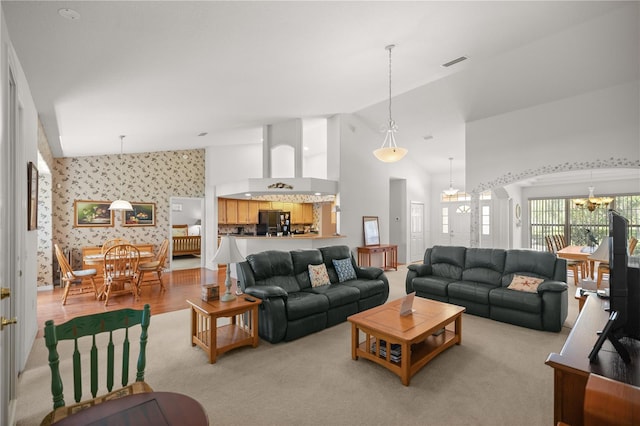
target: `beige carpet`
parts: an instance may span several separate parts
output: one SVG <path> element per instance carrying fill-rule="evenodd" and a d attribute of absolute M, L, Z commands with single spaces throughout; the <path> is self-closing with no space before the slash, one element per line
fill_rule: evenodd
<path fill-rule="evenodd" d="M 345 323 L 289 343 L 272 344 L 262 341 L 258 348 L 241 348 L 219 356 L 217 364 L 209 365 L 203 351 L 189 344 L 189 310 L 152 316 L 147 356 L 146 380 L 156 390 L 180 392 L 192 396 L 205 407 L 212 425 L 477 425 L 548 425 L 553 423 L 553 371 L 544 364 L 549 352 L 559 352 L 570 330 L 566 327 L 559 333 L 541 332 L 464 314 L 462 345 L 453 347 L 437 357 L 414 376 L 409 387 L 403 386 L 398 377 L 387 370 L 366 360 L 352 361 L 350 353 L 350 325 Z M 38 339 L 30 355 L 27 366 L 18 383 L 17 425 L 37 425 L 51 408 L 50 376 L 43 339 Z M 391 286 L 390 300 L 403 296 L 406 267 L 389 274 Z M 570 283 L 568 326 L 574 323 L 577 314 L 577 303 L 573 296 L 575 287 Z M 60 362 L 64 377 L 71 377 L 69 362 Z M 66 399 L 72 399 L 69 387 Z"/>

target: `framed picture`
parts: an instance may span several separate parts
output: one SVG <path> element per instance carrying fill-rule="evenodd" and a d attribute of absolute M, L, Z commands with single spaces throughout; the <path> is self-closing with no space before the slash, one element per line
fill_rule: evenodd
<path fill-rule="evenodd" d="M 380 245 L 379 226 L 378 221 L 378 217 L 370 216 L 364 216 L 363 219 L 364 243 L 365 246 L 371 246 Z"/>
<path fill-rule="evenodd" d="M 114 224 L 114 217 L 113 212 L 109 210 L 110 201 L 74 200 L 74 227 L 112 227 Z"/>
<path fill-rule="evenodd" d="M 38 226 L 37 222 L 38 212 L 37 214 L 38 200 L 38 179 L 39 177 L 37 168 L 33 162 L 29 162 L 28 165 L 27 175 L 28 183 L 28 204 L 27 208 L 28 222 L 28 230 L 36 230 Z"/>
<path fill-rule="evenodd" d="M 123 211 L 123 226 L 131 227 L 140 226 L 155 226 L 155 203 L 141 203 L 131 202 L 133 209 L 132 211 Z"/>

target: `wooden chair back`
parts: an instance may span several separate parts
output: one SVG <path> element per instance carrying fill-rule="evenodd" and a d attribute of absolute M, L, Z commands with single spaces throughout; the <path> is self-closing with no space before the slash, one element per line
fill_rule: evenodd
<path fill-rule="evenodd" d="M 114 238 L 106 240 L 103 244 L 101 248 L 102 252 L 102 254 L 105 254 L 107 250 L 116 245 L 129 244 L 131 244 L 129 240 L 123 238 L 117 237 L 119 238 Z"/>
<path fill-rule="evenodd" d="M 58 345 L 59 341 L 68 340 L 73 341 L 73 352 L 72 356 L 74 399 L 77 404 L 81 401 L 83 388 L 82 381 L 83 376 L 87 377 L 82 361 L 80 349 L 88 345 L 78 344 L 81 338 L 91 336 L 84 340 L 92 345 L 88 351 L 90 355 L 88 368 L 90 381 L 90 390 L 92 398 L 96 398 L 98 387 L 98 378 L 103 372 L 107 391 L 111 393 L 114 385 L 114 372 L 116 368 L 114 358 L 114 338 L 122 337 L 121 386 L 128 386 L 129 378 L 130 353 L 129 328 L 137 325 L 141 325 L 141 330 L 136 368 L 136 382 L 144 382 L 144 377 L 146 361 L 146 348 L 148 337 L 147 331 L 150 323 L 150 307 L 147 303 L 142 310 L 124 309 L 77 317 L 57 326 L 52 319 L 45 322 L 44 337 L 49 356 L 49 365 L 51 372 L 51 390 L 53 398 L 53 410 L 65 406 L 63 381 L 60 373 Z M 107 340 L 95 338 L 102 333 L 108 333 L 108 345 L 103 348 L 106 362 L 106 369 L 100 369 L 98 362 L 98 348 L 95 341 Z M 125 333 L 112 333 L 123 328 Z"/>
<path fill-rule="evenodd" d="M 566 247 L 566 242 L 564 238 L 564 236 L 557 234 L 552 236 L 556 247 L 556 250 L 560 250 Z"/>
<path fill-rule="evenodd" d="M 169 247 L 169 240 L 165 239 L 161 244 L 157 256 L 154 261 L 141 263 L 138 268 L 138 281 L 137 285 L 138 289 L 138 294 L 140 294 L 140 288 L 143 286 L 155 284 L 159 284 L 162 290 L 166 289 L 162 280 L 162 274 L 168 253 Z M 145 281 L 145 275 L 152 273 L 152 279 Z M 156 277 L 153 277 L 154 273 Z"/>
<path fill-rule="evenodd" d="M 108 249 L 104 255 L 104 266 L 103 270 L 105 291 L 105 307 L 108 303 L 109 299 L 112 295 L 131 293 L 137 299 L 138 292 L 137 287 L 138 280 L 137 275 L 140 254 L 138 248 L 129 244 L 124 244 L 120 245 L 116 245 Z"/>
<path fill-rule="evenodd" d="M 629 254 L 632 255 L 637 245 L 638 239 L 635 237 L 631 237 L 629 243 Z"/>
<path fill-rule="evenodd" d="M 552 237 L 550 236 L 545 236 L 545 241 L 547 246 L 547 250 L 551 253 L 556 253 L 557 251 L 555 247 L 555 243 Z"/>
<path fill-rule="evenodd" d="M 62 299 L 62 304 L 65 305 L 70 292 L 71 283 L 82 283 L 84 279 L 88 279 L 92 286 L 91 290 L 97 299 L 98 295 L 98 290 L 94 278 L 97 274 L 96 269 L 90 269 L 75 271 L 71 268 L 63 251 L 58 244 L 54 244 L 55 253 L 61 272 L 61 284 L 64 288 Z M 81 285 L 79 290 L 74 290 L 73 294 L 84 294 L 87 289 Z"/>

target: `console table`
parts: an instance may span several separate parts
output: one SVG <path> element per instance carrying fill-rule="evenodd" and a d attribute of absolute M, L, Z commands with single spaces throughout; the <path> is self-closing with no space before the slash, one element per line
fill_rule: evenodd
<path fill-rule="evenodd" d="M 357 247 L 358 261 L 358 266 L 371 266 L 371 254 L 382 253 L 383 255 L 383 262 L 382 269 L 385 270 L 395 269 L 397 272 L 397 245 L 391 245 L 384 244 L 380 245 Z"/>
<path fill-rule="evenodd" d="M 584 412 L 585 390 L 589 377 L 591 373 L 636 386 L 640 385 L 640 342 L 629 339 L 623 341 L 631 356 L 633 363 L 626 365 L 608 340 L 599 352 L 598 359 L 593 363 L 589 362 L 588 356 L 598 337 L 597 332 L 604 327 L 608 319 L 609 315 L 603 306 L 604 301 L 593 295 L 588 295 L 582 310 L 560 353 L 551 353 L 545 363 L 554 369 L 554 424 L 561 422 L 572 425 L 582 425 L 584 421 Z"/>

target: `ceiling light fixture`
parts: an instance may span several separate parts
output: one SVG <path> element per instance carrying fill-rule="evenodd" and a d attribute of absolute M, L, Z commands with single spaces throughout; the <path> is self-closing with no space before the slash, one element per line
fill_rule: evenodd
<path fill-rule="evenodd" d="M 74 21 L 75 20 L 79 20 L 80 18 L 80 14 L 75 10 L 68 8 L 62 8 L 58 10 L 58 14 L 62 17 L 66 19 Z"/>
<path fill-rule="evenodd" d="M 375 155 L 378 160 L 385 162 L 395 162 L 400 160 L 407 154 L 408 150 L 397 146 L 394 134 L 397 132 L 397 126 L 395 122 L 392 118 L 391 109 L 391 103 L 392 99 L 391 92 L 391 57 L 392 49 L 396 46 L 392 44 L 385 47 L 389 54 L 389 122 L 386 128 L 386 135 L 381 148 L 374 150 L 373 154 Z"/>
<path fill-rule="evenodd" d="M 443 191 L 444 194 L 450 197 L 458 193 L 459 191 L 458 189 L 454 188 L 453 189 L 452 180 L 452 163 L 453 157 L 449 157 L 450 165 L 450 184 L 449 188 Z"/>
<path fill-rule="evenodd" d="M 108 210 L 118 210 L 129 211 L 133 210 L 131 203 L 123 199 L 122 200 L 123 191 L 123 187 L 122 170 L 124 169 L 122 160 L 123 150 L 123 140 L 125 136 L 121 134 L 120 138 L 121 142 L 121 150 L 119 159 L 121 171 L 118 173 L 120 181 L 120 199 L 113 201 L 110 206 Z"/>
<path fill-rule="evenodd" d="M 613 197 L 596 197 L 594 194 L 595 186 L 588 186 L 589 194 L 586 199 L 575 199 L 574 203 L 576 207 L 583 207 L 587 209 L 592 212 L 597 208 L 603 205 L 606 207 L 613 201 Z"/>

